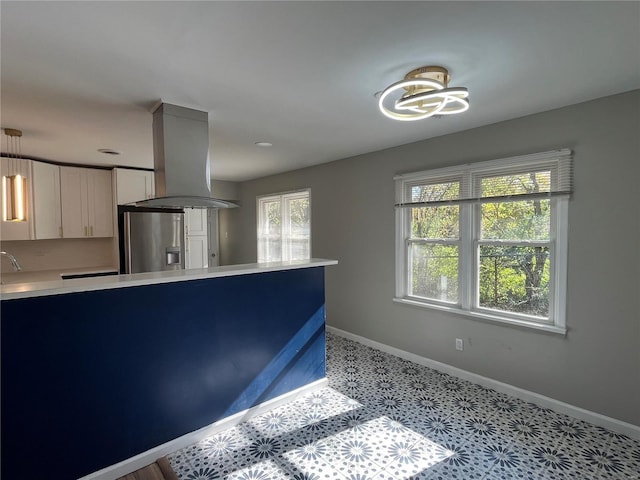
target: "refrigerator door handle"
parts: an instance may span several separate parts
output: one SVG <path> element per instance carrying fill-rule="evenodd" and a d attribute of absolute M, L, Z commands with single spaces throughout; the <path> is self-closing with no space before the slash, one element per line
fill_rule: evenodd
<path fill-rule="evenodd" d="M 130 218 L 130 213 L 125 211 L 124 216 L 124 244 L 125 246 L 124 251 L 126 268 L 126 273 L 132 273 L 131 243 Z"/>

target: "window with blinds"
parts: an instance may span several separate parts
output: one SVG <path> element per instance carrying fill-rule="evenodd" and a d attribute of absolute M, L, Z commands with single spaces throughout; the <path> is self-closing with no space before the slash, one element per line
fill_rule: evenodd
<path fill-rule="evenodd" d="M 396 300 L 421 305 L 457 311 L 474 316 L 561 332 L 565 332 L 564 301 L 566 278 L 567 206 L 572 189 L 571 153 L 568 149 L 396 176 L 396 201 L 397 247 Z"/>

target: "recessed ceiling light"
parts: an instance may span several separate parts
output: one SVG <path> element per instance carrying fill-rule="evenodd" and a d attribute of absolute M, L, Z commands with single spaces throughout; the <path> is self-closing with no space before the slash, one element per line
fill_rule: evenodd
<path fill-rule="evenodd" d="M 111 149 L 106 148 L 102 148 L 97 150 L 98 152 L 109 155 L 120 155 L 121 153 L 121 152 Z"/>
<path fill-rule="evenodd" d="M 255 142 L 255 145 L 261 147 L 269 147 L 273 146 L 273 144 L 269 142 L 261 141 L 257 142 Z"/>

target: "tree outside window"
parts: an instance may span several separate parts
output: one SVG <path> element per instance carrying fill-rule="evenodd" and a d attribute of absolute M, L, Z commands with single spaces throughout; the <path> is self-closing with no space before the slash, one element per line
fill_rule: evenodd
<path fill-rule="evenodd" d="M 304 260 L 310 258 L 310 190 L 301 191 L 258 197 L 258 262 Z"/>
<path fill-rule="evenodd" d="M 397 263 L 396 300 L 462 312 L 482 317 L 564 329 L 564 295 L 566 280 L 567 204 L 571 186 L 570 151 L 564 150 L 397 176 Z"/>
<path fill-rule="evenodd" d="M 526 314 L 547 319 L 549 315 L 549 295 L 551 199 L 531 199 L 522 201 L 510 201 L 483 203 L 477 207 L 480 211 L 480 238 L 478 242 L 479 272 L 479 307 Z M 551 172 L 547 170 L 513 175 L 482 178 L 482 197 L 506 197 L 512 195 L 549 192 Z"/>

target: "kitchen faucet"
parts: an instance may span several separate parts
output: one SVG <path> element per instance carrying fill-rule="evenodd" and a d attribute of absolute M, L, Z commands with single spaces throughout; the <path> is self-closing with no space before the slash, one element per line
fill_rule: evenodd
<path fill-rule="evenodd" d="M 9 259 L 12 265 L 16 271 L 21 271 L 22 269 L 20 265 L 14 255 L 5 251 L 0 251 L 0 255 L 7 256 Z"/>

